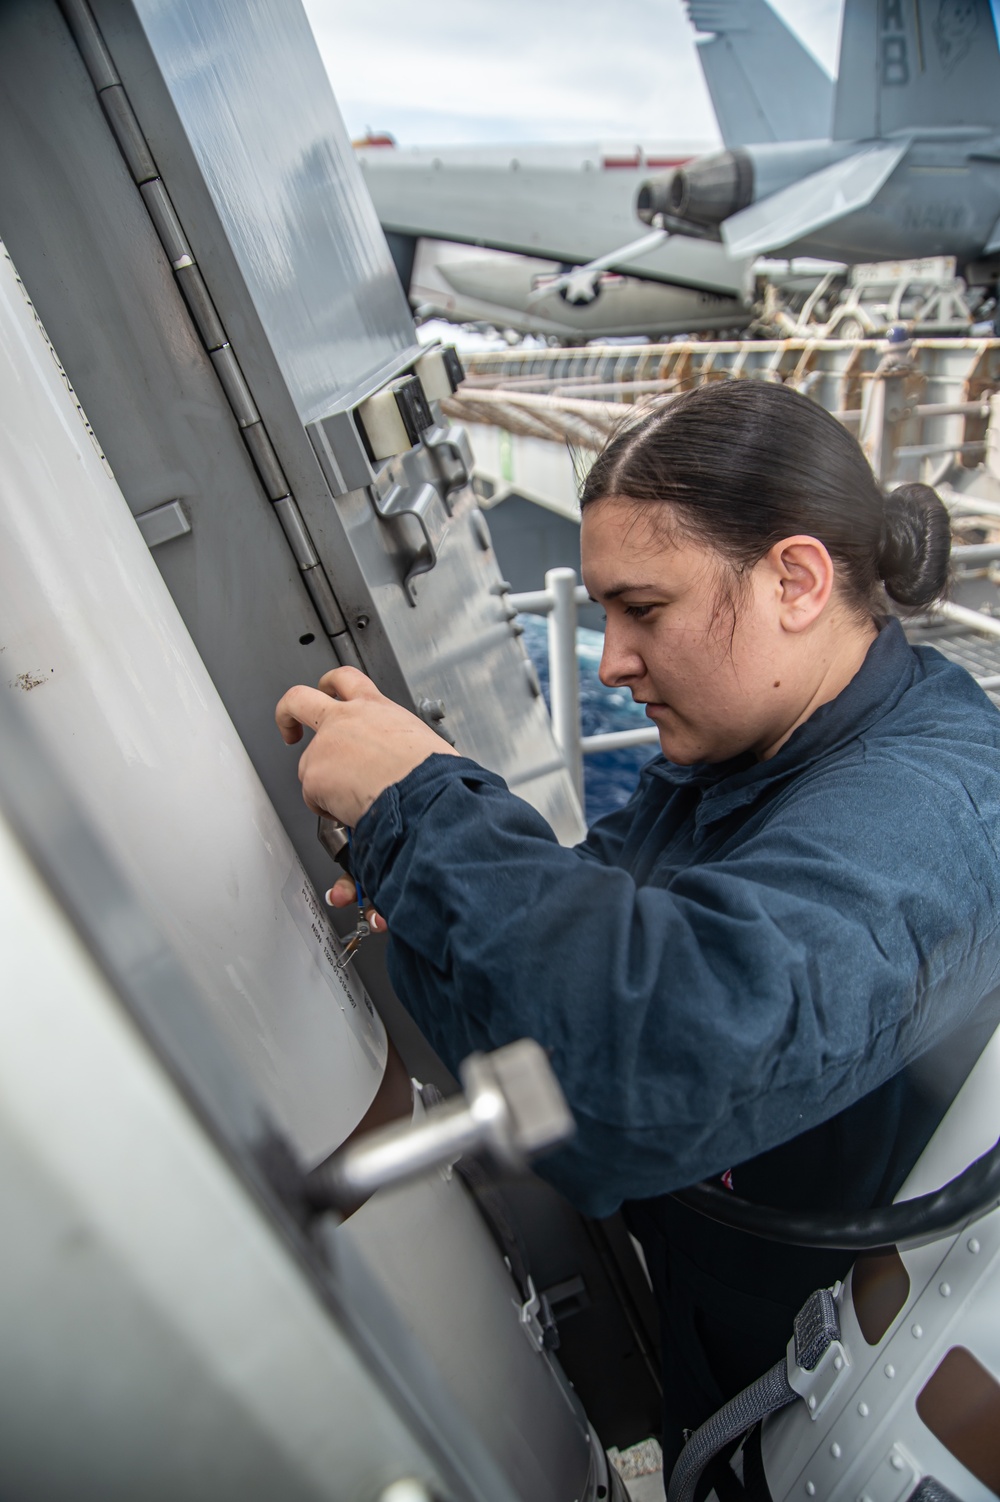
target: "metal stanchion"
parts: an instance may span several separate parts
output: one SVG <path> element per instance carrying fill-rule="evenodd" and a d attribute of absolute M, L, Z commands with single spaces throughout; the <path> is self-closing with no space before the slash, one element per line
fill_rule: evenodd
<path fill-rule="evenodd" d="M 553 734 L 581 803 L 583 799 L 583 770 L 580 746 L 580 700 L 578 667 L 576 651 L 577 610 L 576 598 L 577 580 L 574 569 L 564 567 L 548 570 L 545 576 L 545 586 L 553 601 L 548 623 L 550 678 L 550 705 Z"/>

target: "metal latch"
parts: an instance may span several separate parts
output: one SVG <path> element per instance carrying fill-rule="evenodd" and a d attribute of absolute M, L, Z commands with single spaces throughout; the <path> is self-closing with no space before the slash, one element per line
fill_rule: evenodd
<path fill-rule="evenodd" d="M 574 1120 L 544 1049 L 532 1039 L 522 1039 L 488 1054 L 477 1053 L 468 1057 L 458 1069 L 465 1095 L 442 1101 L 417 1120 L 396 1123 L 367 1133 L 342 1148 L 306 1177 L 307 1201 L 316 1211 L 352 1207 L 377 1190 L 453 1163 L 464 1154 L 484 1153 L 508 1171 L 523 1168 L 532 1157 L 565 1141 L 575 1130 Z M 526 1325 L 541 1309 L 540 1300 L 537 1308 L 524 1316 Z M 534 1289 L 529 1289 L 528 1307 L 535 1301 Z"/>
<path fill-rule="evenodd" d="M 421 445 L 397 458 L 380 476 L 372 491 L 375 508 L 381 520 L 392 527 L 403 572 L 403 581 L 412 602 L 416 597 L 411 583 L 419 574 L 427 572 L 434 567 L 451 519 L 438 464 L 425 446 Z"/>
<path fill-rule="evenodd" d="M 475 465 L 470 442 L 465 428 L 457 424 L 446 427 L 436 425 L 428 429 L 423 435 L 423 441 L 433 458 L 440 476 L 445 504 L 450 512 L 450 494 L 468 483 Z"/>
<path fill-rule="evenodd" d="M 532 1277 L 527 1275 L 527 1289 L 528 1297 L 522 1305 L 513 1300 L 518 1313 L 519 1323 L 530 1343 L 537 1352 L 558 1348 L 558 1332 L 547 1299 L 537 1292 Z"/>

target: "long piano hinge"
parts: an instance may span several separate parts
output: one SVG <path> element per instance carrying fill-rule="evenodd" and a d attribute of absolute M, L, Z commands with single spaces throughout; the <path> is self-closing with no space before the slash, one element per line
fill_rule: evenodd
<path fill-rule="evenodd" d="M 59 0 L 60 8 L 87 69 L 113 135 L 143 201 L 200 338 L 214 368 L 256 470 L 275 511 L 314 606 L 341 663 L 362 666 L 326 573 L 321 564 L 221 319 L 199 269 L 154 158 L 87 0 Z"/>

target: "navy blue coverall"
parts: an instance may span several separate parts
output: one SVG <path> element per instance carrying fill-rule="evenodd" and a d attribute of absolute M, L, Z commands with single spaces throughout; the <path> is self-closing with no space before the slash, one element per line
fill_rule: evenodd
<path fill-rule="evenodd" d="M 760 1203 L 856 1209 L 891 1200 L 1000 1017 L 1000 899 L 1000 715 L 968 675 L 931 648 L 910 647 L 897 621 L 887 622 L 846 690 L 814 713 L 772 758 L 678 767 L 659 756 L 649 763 L 628 806 L 598 822 L 575 850 L 560 847 L 546 822 L 494 775 L 464 758 L 433 756 L 378 798 L 355 830 L 364 888 L 389 923 L 389 972 L 400 996 L 447 1064 L 529 1034 L 546 1047 L 578 1123 L 576 1139 L 541 1164 L 541 1171 L 585 1213 L 603 1217 L 621 1206 L 644 1247 L 663 1313 L 667 1435 L 696 1424 L 782 1354 L 795 1312 L 811 1290 L 845 1274 L 851 1257 L 780 1247 L 720 1228 L 663 1197 L 668 1191 L 732 1169 L 735 1191 Z"/>

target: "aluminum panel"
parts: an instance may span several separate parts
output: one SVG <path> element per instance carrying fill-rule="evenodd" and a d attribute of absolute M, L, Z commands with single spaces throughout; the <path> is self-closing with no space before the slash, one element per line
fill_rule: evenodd
<path fill-rule="evenodd" d="M 318 884 L 325 880 L 330 864 L 315 842 L 315 821 L 303 805 L 287 751 L 274 732 L 273 705 L 292 681 L 313 682 L 336 662 L 280 525 L 260 485 L 207 355 L 201 346 L 141 199 L 113 142 L 96 96 L 54 3 L 0 6 L 0 231 L 96 432 L 132 512 L 139 515 L 179 498 L 193 530 L 156 548 L 154 558 L 299 855 Z"/>
<path fill-rule="evenodd" d="M 504 620 L 502 603 L 489 591 L 500 579 L 495 560 L 476 543 L 470 531 L 453 522 L 435 569 L 422 578 L 417 610 L 405 590 L 394 537 L 366 493 L 343 497 L 324 475 L 303 426 L 302 410 L 282 358 L 292 325 L 281 330 L 274 347 L 264 319 L 268 308 L 281 308 L 287 288 L 262 289 L 270 270 L 254 264 L 246 273 L 237 250 L 253 241 L 254 225 L 274 219 L 270 241 L 300 246 L 314 231 L 294 219 L 304 205 L 288 195 L 271 196 L 247 165 L 213 169 L 228 183 L 239 178 L 252 200 L 218 203 L 215 182 L 202 175 L 197 141 L 191 139 L 150 41 L 128 0 L 94 0 L 94 11 L 118 68 L 281 466 L 331 583 L 361 663 L 387 694 L 415 706 L 422 697 L 445 700 L 459 747 L 501 773 L 542 811 L 565 841 L 581 837 L 581 818 L 568 779 L 559 764 L 543 703 L 532 696 L 523 653 L 512 633 L 494 630 Z M 247 54 L 257 45 L 262 57 L 244 60 L 244 69 L 267 84 L 282 108 L 271 122 L 278 131 L 297 110 L 298 63 L 281 48 L 267 52 L 266 32 L 245 31 L 240 45 Z M 385 348 L 354 343 L 349 350 L 356 384 L 348 393 L 331 379 L 320 406 L 323 417 L 360 399 L 411 361 L 399 348 L 389 365 L 372 373 Z M 240 158 L 256 135 L 253 94 L 236 91 L 223 103 L 206 93 L 203 103 L 235 114 L 214 136 L 214 150 Z M 360 238 L 374 221 L 366 197 L 358 205 L 348 192 L 335 199 L 331 185 L 328 212 L 351 226 L 361 214 Z M 304 297 L 296 338 L 303 347 L 316 348 L 327 338 Z M 219 566 L 218 540 L 199 540 L 196 529 L 193 551 L 202 576 Z M 191 584 L 179 568 L 170 585 L 190 621 Z M 258 631 L 259 621 L 219 623 L 220 637 L 239 645 L 239 630 Z M 478 624 L 469 639 L 448 644 L 451 623 L 460 624 L 472 611 Z M 227 500 L 226 526 L 240 533 L 239 502 Z M 183 37 L 163 65 L 182 75 Z M 246 741 L 254 761 L 274 755 L 262 741 Z M 145 345 L 138 340 L 126 353 L 131 361 L 145 360 Z M 209 9 L 230 15 L 226 0 L 199 10 L 202 28 Z M 228 215 L 247 217 L 249 228 L 231 232 Z M 443 646 L 459 655 L 437 661 Z M 227 697 L 229 675 L 216 678 Z M 458 714 L 473 734 L 456 729 Z M 204 651 L 215 649 L 194 630 Z"/>
<path fill-rule="evenodd" d="M 136 12 L 211 195 L 249 292 L 303 422 L 331 409 L 367 378 L 391 366 L 416 343 L 411 315 L 303 10 L 287 0 L 137 0 Z"/>
<path fill-rule="evenodd" d="M 64 1502 L 87 1498 L 201 1502 L 317 1502 L 378 1495 L 386 1483 L 406 1474 L 428 1475 L 444 1490 L 446 1482 L 333 1319 L 286 1243 L 201 1129 L 0 815 L 0 1190 L 4 1207 L 0 1433 L 6 1497 Z"/>
<path fill-rule="evenodd" d="M 207 1011 L 256 1086 L 300 1159 L 312 1163 L 324 1159 L 362 1119 L 381 1083 L 386 1057 L 385 1031 L 352 971 L 335 970 L 335 947 L 315 896 L 126 505 L 6 256 L 0 245 L 0 403 L 5 414 L 3 465 L 6 481 L 0 508 L 0 637 L 8 681 L 4 692 L 22 697 L 27 715 L 148 908 L 156 913 L 204 994 Z"/>

